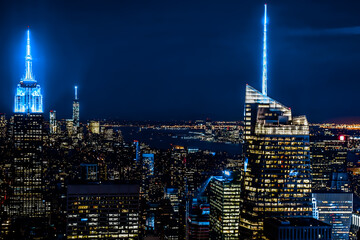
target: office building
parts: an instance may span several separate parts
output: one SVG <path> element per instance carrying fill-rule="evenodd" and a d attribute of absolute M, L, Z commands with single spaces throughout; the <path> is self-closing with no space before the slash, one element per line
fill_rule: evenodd
<path fill-rule="evenodd" d="M 145 174 L 146 176 L 150 176 L 154 175 L 154 154 L 147 154 L 143 153 L 142 156 L 143 165 L 145 169 Z"/>
<path fill-rule="evenodd" d="M 36 217 L 41 217 L 45 215 L 45 205 L 43 201 L 44 182 L 43 181 L 43 172 L 44 168 L 41 155 L 42 154 L 43 140 L 43 116 L 40 114 L 14 114 L 13 136 L 14 146 L 15 147 L 14 158 L 12 165 L 12 178 L 13 180 L 10 185 L 11 192 L 8 213 L 11 216 Z"/>
<path fill-rule="evenodd" d="M 240 196 L 241 186 L 240 182 L 230 176 L 232 174 L 229 172 L 227 170 L 224 176 L 213 177 L 210 182 L 210 236 L 212 240 L 233 239 L 239 239 L 240 234 L 239 233 L 240 205 Z"/>
<path fill-rule="evenodd" d="M 74 124 L 72 119 L 66 119 L 66 124 L 65 122 L 66 126 L 66 131 L 68 135 L 68 136 L 72 136 L 74 133 Z"/>
<path fill-rule="evenodd" d="M 140 153 L 141 155 L 139 142 L 138 140 L 134 140 L 133 145 L 134 143 L 135 149 L 135 159 L 134 159 L 137 163 L 140 159 Z"/>
<path fill-rule="evenodd" d="M 50 110 L 50 119 L 49 123 L 50 127 L 49 125 L 50 129 L 50 134 L 56 134 L 57 132 L 57 126 L 56 115 L 56 111 L 54 110 Z"/>
<path fill-rule="evenodd" d="M 294 117 L 290 108 L 267 96 L 266 27 L 266 4 L 265 7 L 264 42 L 263 77 L 263 91 L 260 92 L 248 85 L 246 86 L 244 126 L 244 150 L 245 158 L 241 196 L 242 204 L 240 223 L 242 237 L 257 238 L 263 234 L 263 220 L 268 217 L 308 217 L 312 216 L 311 191 L 311 176 L 309 134 L 309 125 L 305 116 Z"/>
<path fill-rule="evenodd" d="M 345 191 L 349 191 L 349 186 L 340 186 L 338 181 L 342 179 L 346 178 L 346 162 L 348 150 L 346 137 L 345 139 L 343 135 L 337 136 L 331 136 L 319 134 L 320 135 L 314 135 L 310 137 L 311 160 L 312 172 L 312 185 L 313 191 L 327 191 L 331 189 L 333 190 L 335 186 Z"/>
<path fill-rule="evenodd" d="M 191 240 L 199 240 L 203 239 L 204 240 L 208 240 L 210 237 L 210 204 L 206 203 L 198 202 L 197 198 L 192 199 L 191 208 L 189 211 L 189 215 L 187 220 L 188 230 L 188 239 Z"/>
<path fill-rule="evenodd" d="M 90 121 L 89 124 L 89 131 L 94 134 L 100 134 L 100 122 L 98 121 Z"/>
<path fill-rule="evenodd" d="M 331 240 L 331 226 L 328 224 L 313 218 L 267 218 L 264 222 L 264 234 L 267 240 Z"/>
<path fill-rule="evenodd" d="M 336 239 L 338 240 L 345 239 L 349 239 L 350 228 L 353 208 L 353 194 L 351 193 L 334 192 L 330 193 L 324 192 L 326 193 L 313 193 L 312 196 L 314 200 L 314 214 L 319 220 L 329 224 L 332 226 L 332 239 Z"/>
<path fill-rule="evenodd" d="M 4 139 L 6 138 L 7 128 L 7 124 L 6 115 L 4 113 L 0 113 L 0 139 Z"/>
<path fill-rule="evenodd" d="M 134 184 L 88 184 L 86 185 L 69 185 L 67 192 L 67 239 L 139 239 L 139 186 Z"/>
<path fill-rule="evenodd" d="M 87 181 L 98 181 L 98 164 L 94 164 L 82 163 L 81 165 L 80 163 L 81 169 L 81 179 Z"/>

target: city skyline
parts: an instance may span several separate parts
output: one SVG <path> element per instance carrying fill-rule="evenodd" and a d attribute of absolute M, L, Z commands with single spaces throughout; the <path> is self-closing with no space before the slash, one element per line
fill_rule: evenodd
<path fill-rule="evenodd" d="M 96 5 L 90 2 L 78 16 L 73 15 L 83 3 L 79 2 L 72 4 L 65 3 L 56 11 L 57 4 L 39 4 L 38 8 L 29 4 L 16 8 L 11 4 L 4 6 L 4 19 L 10 19 L 26 10 L 33 13 L 39 13 L 36 18 L 31 18 L 31 14 L 25 14 L 2 29 L 7 37 L 1 45 L 6 48 L 0 62 L 8 61 L 0 70 L 4 84 L 1 94 L 0 112 L 11 114 L 14 84 L 23 74 L 24 29 L 29 24 L 32 32 L 32 50 L 35 76 L 44 91 L 44 114 L 51 109 L 57 110 L 58 118 L 71 118 L 72 87 L 79 85 L 82 107 L 82 119 L 101 118 L 140 120 L 181 120 L 202 118 L 242 120 L 242 102 L 246 82 L 259 89 L 261 85 L 262 23 L 261 2 L 243 5 L 232 2 L 225 6 L 212 2 L 196 15 L 196 9 L 200 10 L 201 6 L 194 4 L 193 8 L 168 3 L 156 10 L 156 4 L 109 4 L 128 14 L 121 16 L 116 11 L 104 6 L 95 14 L 108 17 L 96 23 L 91 15 L 95 10 Z M 306 9 L 306 4 L 283 4 L 269 2 L 269 24 L 268 37 L 269 65 L 268 69 L 269 97 L 275 96 L 287 105 L 293 106 L 297 115 L 306 114 L 311 122 L 329 121 L 341 117 L 353 117 L 360 116 L 354 105 L 347 103 L 355 96 L 356 81 L 348 79 L 356 79 L 356 43 L 358 32 L 355 10 L 359 8 L 358 4 L 341 5 L 330 2 L 322 11 L 333 16 L 326 21 L 315 14 L 321 5 L 317 3 L 312 4 L 312 10 Z M 231 12 L 226 16 L 216 12 L 216 6 Z M 43 22 L 50 13 L 56 13 L 47 24 Z M 301 13 L 306 17 L 300 22 L 294 21 Z M 337 84 L 335 79 L 341 79 L 342 85 Z M 244 7 L 230 10 L 232 6 Z M 345 86 L 350 83 L 355 85 L 350 88 Z M 316 102 L 311 106 L 306 101 Z M 7 63 L 16 66 L 8 68 Z M 178 10 L 178 15 L 170 15 Z M 348 16 L 340 18 L 346 12 Z"/>
<path fill-rule="evenodd" d="M 343 71 L 344 66 L 355 70 L 357 44 L 344 44 L 350 39 L 356 42 L 358 27 L 344 27 L 354 16 L 344 15 L 341 22 L 338 14 L 347 12 L 349 6 L 343 8 L 334 2 L 326 7 L 318 2 L 307 5 L 276 3 L 203 2 L 190 3 L 182 2 L 109 2 L 98 4 L 88 1 L 66 2 L 42 1 L 13 5 L 9 2 L 3 18 L 9 20 L 0 33 L 12 25 L 11 33 L 0 39 L 0 47 L 7 46 L 0 57 L 21 51 L 22 57 L 0 62 L 0 79 L 18 69 L 17 62 L 22 62 L 22 73 L 15 81 L 11 104 L 0 100 L 0 239 L 144 239 L 202 240 L 206 239 L 279 240 L 287 239 L 308 240 L 354 240 L 360 237 L 360 124 L 317 123 L 314 119 L 332 116 L 348 117 L 347 113 L 357 115 L 356 83 L 347 84 L 347 76 L 357 77 L 352 71 Z M 12 88 L 4 81 L 0 98 L 5 99 Z M 24 21 L 28 23 L 23 40 L 18 34 Z M 328 15 L 336 4 L 336 13 L 330 19 Z M 57 27 L 50 27 L 54 21 L 61 21 Z M 337 48 L 338 44 L 348 49 L 343 52 Z M 322 13 L 315 17 L 309 13 L 318 13 L 321 6 Z M 333 85 L 332 77 L 342 84 Z M 255 8 L 263 9 L 261 16 Z M 331 89 L 340 93 L 334 96 Z M 319 73 L 326 73 L 323 79 Z"/>

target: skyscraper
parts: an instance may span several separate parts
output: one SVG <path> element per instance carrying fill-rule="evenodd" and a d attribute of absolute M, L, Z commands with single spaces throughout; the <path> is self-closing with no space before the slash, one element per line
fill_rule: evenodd
<path fill-rule="evenodd" d="M 32 69 L 32 57 L 30 51 L 30 32 L 28 28 L 27 33 L 27 42 L 25 62 L 26 64 L 25 76 L 18 85 L 15 100 L 15 112 L 12 133 L 15 150 L 13 161 L 11 165 L 12 169 L 12 181 L 10 185 L 10 202 L 7 211 L 10 216 L 23 217 L 41 217 L 45 215 L 45 204 L 43 200 L 43 191 L 44 187 L 43 176 L 43 165 L 41 156 L 43 143 L 43 118 L 42 114 L 43 110 L 41 90 L 33 76 Z"/>
<path fill-rule="evenodd" d="M 75 86 L 75 97 L 73 103 L 73 125 L 75 129 L 79 127 L 79 102 L 78 98 L 77 89 L 79 87 Z"/>
<path fill-rule="evenodd" d="M 242 238 L 258 238 L 262 235 L 263 227 L 263 222 L 266 217 L 308 217 L 312 215 L 311 200 L 311 178 L 309 136 L 309 126 L 305 116 L 293 117 L 291 109 L 267 96 L 266 59 L 266 6 L 265 4 L 263 77 L 262 79 L 263 93 L 248 85 L 246 86 L 245 109 L 244 149 L 245 159 L 241 197 L 243 201 L 240 220 L 241 234 Z"/>
<path fill-rule="evenodd" d="M 230 172 L 226 171 L 225 172 L 224 176 L 213 177 L 210 183 L 210 235 L 212 240 L 233 239 L 239 239 L 240 236 L 239 231 L 240 202 L 240 196 L 241 186 L 240 182 L 236 179 L 231 177 Z"/>
<path fill-rule="evenodd" d="M 321 135 L 317 136 L 315 135 L 310 137 L 311 160 L 312 172 L 312 185 L 313 191 L 327 191 L 333 189 L 332 184 L 337 180 L 336 178 L 342 175 L 346 177 L 347 173 L 346 168 L 346 162 L 348 150 L 348 142 L 346 139 L 340 140 L 341 135 L 339 136 L 325 136 Z"/>
<path fill-rule="evenodd" d="M 7 122 L 6 117 L 4 113 L 0 113 L 0 139 L 5 139 L 6 135 L 7 127 Z"/>
<path fill-rule="evenodd" d="M 52 134 L 56 134 L 57 130 L 56 112 L 55 110 L 50 110 L 50 133 Z"/>
<path fill-rule="evenodd" d="M 18 85 L 15 97 L 15 102 L 14 113 L 43 113 L 43 99 L 40 86 L 35 79 L 32 70 L 32 60 L 30 42 L 30 31 L 28 28 L 27 33 L 26 55 L 25 60 L 25 75 Z"/>
<path fill-rule="evenodd" d="M 15 147 L 13 164 L 11 164 L 12 170 L 12 181 L 10 185 L 10 198 L 8 210 L 8 215 L 17 217 L 19 216 L 26 217 L 42 217 L 45 213 L 45 205 L 43 201 L 44 182 L 43 179 L 43 163 L 41 158 L 43 143 L 43 118 L 42 114 L 15 114 L 14 117 L 13 136 L 14 146 Z"/>
<path fill-rule="evenodd" d="M 312 196 L 314 200 L 314 210 L 316 218 L 331 225 L 332 227 L 332 239 L 337 239 L 342 240 L 349 239 L 350 230 L 352 214 L 353 210 L 353 193 L 333 192 L 329 193 L 323 192 L 325 193 L 313 193 Z"/>

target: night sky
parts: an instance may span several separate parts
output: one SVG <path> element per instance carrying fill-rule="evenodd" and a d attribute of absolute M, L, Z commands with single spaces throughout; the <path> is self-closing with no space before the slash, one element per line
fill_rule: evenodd
<path fill-rule="evenodd" d="M 0 1 L 0 111 L 12 115 L 16 85 L 25 72 L 24 58 L 27 26 L 30 25 L 33 62 L 33 71 L 38 82 L 42 86 L 46 118 L 50 109 L 56 109 L 59 118 L 72 118 L 73 85 L 79 85 L 80 120 L 108 118 L 134 120 L 185 120 L 210 118 L 214 120 L 242 120 L 246 82 L 260 90 L 261 80 L 263 1 L 152 1 L 121 0 L 117 1 Z M 360 1 L 342 1 L 336 0 L 302 1 L 268 1 L 268 95 L 293 109 L 295 115 L 306 115 L 311 122 L 360 120 Z"/>

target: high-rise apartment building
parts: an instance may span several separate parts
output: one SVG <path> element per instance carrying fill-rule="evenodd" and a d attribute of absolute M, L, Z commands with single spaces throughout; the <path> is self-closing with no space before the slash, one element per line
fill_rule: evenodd
<path fill-rule="evenodd" d="M 234 239 L 239 239 L 240 236 L 239 231 L 240 207 L 240 196 L 241 186 L 240 182 L 230 176 L 230 172 L 226 171 L 224 176 L 213 177 L 210 183 L 210 238 L 213 240 Z"/>
<path fill-rule="evenodd" d="M 139 239 L 139 186 L 134 184 L 88 184 L 86 185 L 69 185 L 67 195 L 67 239 Z"/>
<path fill-rule="evenodd" d="M 311 170 L 310 161 L 309 128 L 308 122 L 305 116 L 294 117 L 290 108 L 267 96 L 266 28 L 267 22 L 265 4 L 264 32 L 263 85 L 262 93 L 248 85 L 246 86 L 244 126 L 244 151 L 245 159 L 241 194 L 242 204 L 240 222 L 241 237 L 245 239 L 257 239 L 263 235 L 263 223 L 266 217 L 310 217 L 312 213 L 311 192 Z"/>

